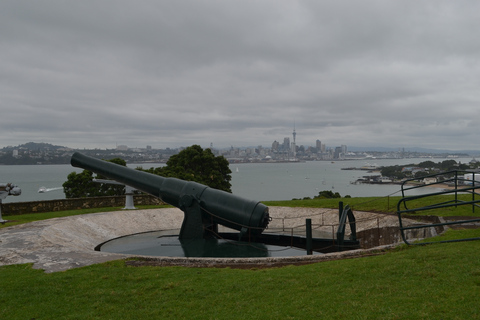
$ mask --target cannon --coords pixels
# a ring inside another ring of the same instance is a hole
[[[262,233],[267,227],[270,220],[268,207],[258,201],[248,200],[224,191],[218,190],[195,182],[163,177],[94,158],[77,152],[72,155],[71,165],[91,171],[154,196],[166,203],[181,209],[184,213],[184,219],[180,230],[179,239],[204,239],[215,236],[218,232],[218,224],[240,231],[239,235],[240,239],[246,236],[253,237]]]

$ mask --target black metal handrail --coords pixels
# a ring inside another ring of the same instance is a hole
[[[443,180],[425,184],[412,186],[411,183],[418,180],[417,178],[408,179],[402,182],[401,187],[402,197],[397,204],[397,213],[399,220],[400,230],[403,241],[409,245],[413,244],[406,240],[405,230],[417,229],[469,223],[478,222],[480,219],[460,220],[440,223],[410,226],[404,228],[402,220],[402,214],[451,207],[455,207],[468,205],[472,205],[472,213],[475,213],[475,208],[480,206],[480,193],[476,192],[480,190],[480,172],[470,171],[453,170],[453,171],[444,172],[425,176],[421,178],[442,178]],[[416,207],[408,206],[415,200],[431,197],[454,194],[454,199]],[[434,186],[440,184],[446,184],[451,186],[451,189],[444,189],[443,191],[407,196],[406,192],[415,189]],[[462,239],[439,241],[434,243],[445,242],[465,241],[474,240],[480,240],[480,238],[469,238],[467,239]],[[459,194],[471,194],[472,198],[468,201],[459,198]],[[466,175],[471,175],[472,179],[466,178]],[[421,245],[433,242],[422,242]]]
[[[341,214],[339,220],[339,224],[336,236],[337,236],[337,245],[338,251],[339,251],[343,250],[344,246],[344,240],[345,234],[346,222],[347,216],[351,232],[350,240],[356,241],[356,227],[355,218],[351,209],[348,204],[346,205],[341,212]]]

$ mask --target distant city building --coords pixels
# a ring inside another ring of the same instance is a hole
[[[342,152],[342,148],[340,147],[336,147],[334,153],[334,159],[340,159],[341,157]]]
[[[283,148],[284,151],[289,151],[290,149],[290,139],[289,137],[285,137],[284,139]]]
[[[280,143],[279,142],[275,140],[272,144],[272,150],[274,151],[278,151],[280,146]]]
[[[256,148],[255,152],[257,152],[255,153],[261,156],[263,156],[267,153],[265,153],[265,149],[260,145]]]
[[[295,126],[294,124],[293,134],[292,132],[293,138],[293,142],[291,148],[291,149],[293,153],[293,159],[296,159],[296,153],[297,149],[296,144],[296,135]]]
[[[338,147],[328,147],[319,140],[314,141],[314,147],[301,145],[297,146],[296,141],[290,145],[290,138],[286,138],[282,145],[278,141],[274,141],[271,148],[265,148],[260,145],[256,147],[240,148],[233,147],[229,148],[220,148],[213,150],[214,154],[224,156],[230,163],[243,162],[273,162],[292,161],[294,149],[296,153],[295,160],[301,161],[320,160],[329,161],[336,160],[381,158],[386,159],[438,157],[442,158],[465,157],[469,154],[434,154],[414,152],[409,152],[402,148],[392,152],[368,151],[348,151],[346,144]],[[15,147],[10,146],[0,149],[0,164],[68,164],[74,150],[67,147],[57,146],[41,143],[29,143]],[[111,159],[119,157],[130,163],[139,163],[143,162],[154,163],[166,162],[170,156],[182,151],[184,147],[175,148],[157,149],[149,147],[143,148],[129,148],[125,145],[121,145],[113,149],[81,149],[85,154],[104,159]],[[468,163],[472,169],[479,167],[480,163],[474,158]],[[403,170],[409,169],[415,173],[419,169],[407,167]]]

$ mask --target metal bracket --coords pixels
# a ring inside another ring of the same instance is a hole
[[[210,236],[214,232],[218,232],[218,228],[217,224],[207,220],[198,200],[191,195],[183,195],[180,200],[179,208],[184,212],[184,218],[180,232],[179,239],[204,239]]]

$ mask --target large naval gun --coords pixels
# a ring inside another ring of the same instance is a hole
[[[184,213],[184,218],[179,235],[179,239],[203,239],[215,236],[218,231],[218,224],[240,231],[239,237],[260,235],[267,227],[270,220],[268,207],[259,202],[241,198],[230,193],[212,188],[199,183],[173,178],[167,178],[133,169],[109,162],[90,157],[77,152],[72,155],[71,162],[72,166],[86,169],[154,196],[169,204],[181,209]]]

